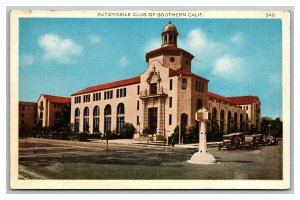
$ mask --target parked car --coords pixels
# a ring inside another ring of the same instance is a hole
[[[277,139],[275,139],[277,138],[271,135],[269,135],[265,137],[264,140],[264,144],[267,145],[277,145],[278,143]]]
[[[223,139],[222,143],[219,144],[218,147],[219,150],[223,149],[232,150],[230,149],[235,149],[239,148],[239,146],[243,143],[245,136],[245,134],[243,133],[233,133],[229,134],[223,135]]]
[[[246,135],[244,140],[240,145],[241,148],[248,149],[257,149],[263,145],[264,143],[263,139],[263,135],[261,134],[254,134],[250,135]]]

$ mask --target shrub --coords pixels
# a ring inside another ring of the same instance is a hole
[[[177,127],[175,128],[173,134],[171,136],[174,140],[175,143],[178,143],[179,141],[179,126],[175,126]],[[185,138],[186,132],[186,128],[184,125],[181,129],[181,135],[182,139]]]
[[[198,128],[197,128],[193,126],[192,126],[188,128],[187,133],[185,137],[185,138],[184,142],[187,143],[198,143],[199,141],[199,132]]]
[[[128,139],[132,139],[135,131],[135,129],[133,125],[134,124],[129,123],[125,123],[125,124],[122,129],[120,137],[123,138]]]

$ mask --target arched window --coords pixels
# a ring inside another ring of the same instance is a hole
[[[227,131],[230,132],[231,131],[232,121],[232,117],[231,119],[232,115],[230,111],[229,110],[227,117]]]
[[[244,125],[243,116],[244,115],[240,114],[240,130],[243,131],[244,131]]]
[[[120,133],[121,132],[123,127],[125,123],[125,110],[124,105],[125,104],[121,103],[119,105],[118,103],[117,110],[117,133]]]
[[[99,106],[95,106],[93,110],[93,132],[95,133],[99,132],[99,117],[100,111]]]
[[[106,133],[111,131],[111,107],[109,104],[105,106],[104,113],[104,132],[106,135]]]
[[[75,121],[74,128],[75,132],[79,132],[80,124],[80,112],[79,108],[76,108],[75,111]]]
[[[224,133],[224,118],[225,114],[224,110],[221,110],[220,115],[220,132],[223,133]]]
[[[181,116],[181,125],[182,127],[186,127],[188,122],[188,115],[186,113],[182,113]]]
[[[84,124],[83,129],[84,127],[83,131],[89,132],[89,127],[90,129],[89,124],[89,109],[90,108],[86,107],[84,109],[84,121],[82,122],[84,122],[83,126]]]
[[[169,34],[169,44],[171,44],[173,39],[171,34],[170,36]]]
[[[212,113],[212,121],[215,123],[217,120],[217,109],[215,108],[213,108]]]
[[[236,111],[234,114],[234,131],[237,131],[237,121],[238,119]]]

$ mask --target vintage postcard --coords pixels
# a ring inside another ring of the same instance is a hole
[[[12,189],[290,189],[290,12],[286,10],[247,11],[243,10],[163,10],[75,10],[71,11],[39,10],[13,10],[10,14],[10,85],[11,89],[10,104],[10,151],[10,181]]]

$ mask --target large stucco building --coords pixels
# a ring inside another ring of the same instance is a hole
[[[164,27],[162,34],[162,44],[160,48],[151,51],[146,54],[146,60],[148,67],[141,75],[131,78],[94,86],[83,89],[71,95],[71,120],[75,125],[75,130],[80,131],[99,132],[104,133],[115,130],[116,132],[120,131],[125,122],[133,123],[138,133],[144,132],[154,134],[158,140],[170,136],[175,128],[180,124],[183,126],[198,126],[194,116],[196,111],[205,106],[209,111],[210,122],[218,125],[223,133],[227,133],[233,123],[236,130],[244,125],[255,126],[259,131],[260,105],[259,98],[255,96],[235,97],[225,97],[214,93],[208,92],[208,86],[209,80],[193,73],[191,69],[194,56],[190,53],[178,47],[177,42],[178,33],[176,28],[171,22]]]
[[[71,97],[54,96],[54,95],[41,94],[37,101],[37,121],[40,126],[45,127],[53,127],[57,125],[60,119],[62,113],[64,109],[66,109],[70,108]]]
[[[19,129],[20,133],[31,129],[36,125],[37,121],[37,103],[35,102],[27,102],[19,101]]]

